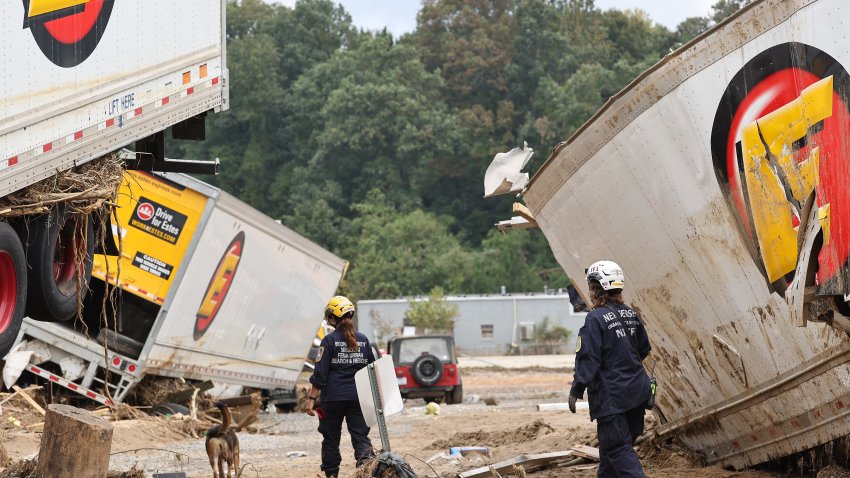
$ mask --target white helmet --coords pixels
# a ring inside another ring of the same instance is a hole
[[[593,263],[590,267],[585,270],[587,281],[592,279],[598,281],[605,291],[620,289],[624,289],[624,275],[620,266],[614,262],[604,260]]]

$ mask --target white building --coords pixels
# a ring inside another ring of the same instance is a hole
[[[458,349],[463,353],[471,355],[505,355],[512,347],[522,353],[534,353],[538,350],[539,334],[546,320],[550,328],[559,324],[572,332],[568,341],[555,349],[561,353],[574,351],[577,334],[584,321],[585,313],[575,313],[566,292],[557,293],[447,296],[445,300],[458,306],[459,314],[455,320],[454,337]],[[426,300],[427,298],[409,298],[386,300],[365,300],[357,302],[358,329],[381,347],[385,347],[387,338],[401,333],[404,323],[403,319],[411,300]]]

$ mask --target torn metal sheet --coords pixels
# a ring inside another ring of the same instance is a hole
[[[523,148],[515,148],[506,153],[497,153],[485,173],[484,186],[485,197],[521,192],[529,181],[529,174],[521,171],[535,152],[524,143]]]

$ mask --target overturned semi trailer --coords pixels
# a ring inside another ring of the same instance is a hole
[[[678,434],[687,446],[704,454],[709,462],[740,468],[800,451],[850,433],[850,262],[850,76],[850,45],[844,34],[850,27],[850,6],[843,0],[760,0],[656,64],[611,100],[569,140],[559,145],[522,194],[534,220],[544,232],[560,264],[571,277],[582,277],[585,265],[602,258],[617,260],[627,273],[626,298],[642,308],[653,346],[660,386],[656,412],[660,421],[659,434]]]

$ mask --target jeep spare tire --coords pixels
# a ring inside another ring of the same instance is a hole
[[[421,385],[426,386],[433,386],[441,380],[443,373],[443,365],[439,358],[430,354],[423,354],[415,360],[412,366],[412,375],[415,381]]]

